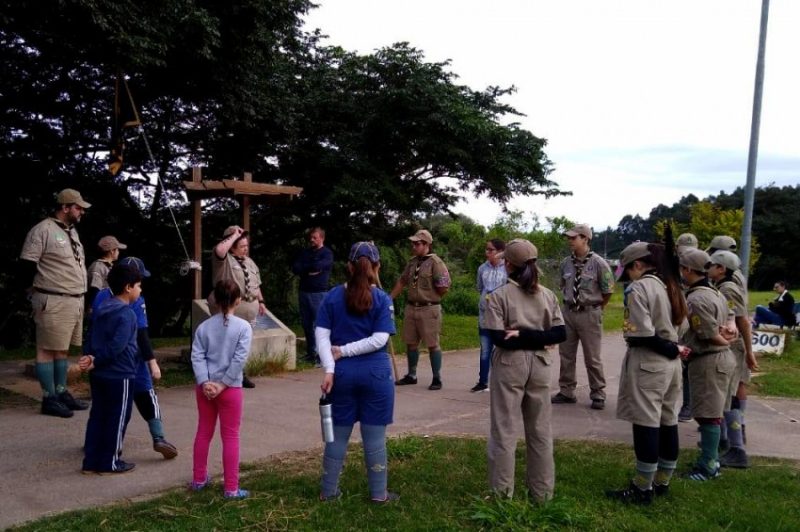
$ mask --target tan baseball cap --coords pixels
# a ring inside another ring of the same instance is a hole
[[[648,248],[648,242],[637,241],[624,248],[620,255],[620,264],[623,268],[617,279],[618,281],[625,282],[630,280],[628,273],[627,266],[635,261],[651,254]]]
[[[741,261],[739,257],[731,251],[723,250],[719,250],[710,255],[710,260],[711,264],[720,265],[731,271],[735,271],[739,269],[741,265]]]
[[[585,237],[590,240],[592,239],[592,232],[591,227],[587,224],[577,224],[563,234],[569,237],[574,237],[580,235]]]
[[[433,240],[430,232],[424,229],[418,231],[408,239],[412,241],[422,241],[428,244],[432,244]]]
[[[719,235],[714,237],[706,250],[707,253],[709,249],[722,250],[727,250],[731,251],[737,249],[737,244],[734,238],[724,235]]]
[[[538,258],[538,250],[532,243],[524,239],[514,239],[506,244],[505,250],[496,256],[499,259],[503,259],[516,267],[521,267],[529,260]]]
[[[58,193],[56,200],[59,205],[63,205],[76,204],[81,207],[85,209],[91,207],[91,204],[85,201],[77,190],[67,188]]]
[[[127,249],[127,245],[124,244],[118,241],[116,237],[108,235],[101,238],[98,243],[98,247],[102,250],[106,252],[111,251],[115,249]]]
[[[235,233],[237,229],[241,229],[241,227],[237,225],[233,225],[226,228],[223,233],[223,238],[226,238],[231,235]],[[243,231],[241,237],[244,237],[248,235],[248,231]]]
[[[694,271],[701,272],[706,272],[708,263],[710,262],[710,257],[705,251],[695,248],[687,248],[679,253],[679,264]]]
[[[698,248],[699,245],[697,237],[691,233],[682,233],[677,239],[675,243],[676,247],[680,248],[687,247],[694,248]]]

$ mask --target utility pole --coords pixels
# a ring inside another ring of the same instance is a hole
[[[751,236],[754,200],[754,195],[759,139],[761,107],[763,90],[765,54],[769,7],[769,0],[762,0],[759,42],[756,71],[751,126],[750,143],[748,156],[747,175],[744,204],[745,214],[741,237],[741,269],[746,279],[749,274],[749,265],[751,246]]]

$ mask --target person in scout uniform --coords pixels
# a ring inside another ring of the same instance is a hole
[[[43,391],[42,414],[67,418],[73,416],[73,410],[85,410],[89,405],[75,399],[67,389],[67,354],[70,344],[77,346],[82,345],[82,328],[87,279],[84,250],[75,227],[90,206],[75,189],[64,189],[56,197],[57,207],[53,216],[45,219],[32,228],[27,234],[20,257],[26,276],[32,279],[31,301],[36,329],[36,373]]]
[[[212,283],[215,287],[220,280],[231,280],[236,283],[240,290],[242,300],[235,310],[235,315],[247,321],[253,325],[257,316],[265,314],[266,310],[261,289],[261,279],[258,267],[249,256],[249,233],[235,225],[225,229],[222,240],[215,247],[212,255]],[[212,315],[219,312],[212,292],[208,297],[209,309]],[[255,388],[254,383],[244,375],[243,380],[243,388]]]
[[[711,257],[701,250],[689,249],[680,255],[680,269],[681,275],[689,287],[686,295],[689,314],[689,327],[682,336],[682,341],[692,350],[688,356],[690,385],[692,390],[692,415],[700,426],[700,455],[694,467],[685,477],[691,480],[704,481],[716,478],[720,475],[718,447],[720,442],[720,427],[723,421],[723,412],[729,409],[730,399],[736,389],[734,381],[736,365],[734,356],[729,346],[736,336],[736,330],[729,331],[728,322],[732,313],[724,296],[709,284],[706,269]]]
[[[98,292],[108,287],[107,276],[114,262],[118,260],[119,256],[119,250],[124,250],[128,246],[120,242],[113,236],[104,236],[99,240],[98,245],[101,255],[101,257],[93,262],[88,269],[88,289],[86,301],[89,312],[91,312],[92,305]]]
[[[677,249],[679,253],[686,248],[698,248],[699,246],[698,239],[694,234],[690,233],[683,233],[676,239],[675,244]]]
[[[678,416],[679,422],[688,422],[692,421],[691,410],[691,400],[690,387],[688,377],[688,363],[682,360],[682,367],[683,401]],[[699,247],[698,239],[693,233],[683,233],[676,239],[675,244],[677,251],[679,254],[686,249]],[[682,334],[682,330],[679,330],[679,336]]]
[[[740,286],[732,280],[732,275],[740,268],[740,259],[730,251],[716,251],[710,258],[708,273],[710,279],[727,300],[728,306],[733,312],[736,326],[740,336],[730,345],[736,359],[734,382],[738,383],[736,392],[731,401],[731,408],[723,413],[727,430],[727,444],[721,441],[720,448],[730,447],[720,459],[722,467],[749,468],[749,461],[746,453],[742,434],[743,418],[742,402],[746,404],[747,396],[746,386],[750,379],[750,371],[758,368],[750,339],[752,334],[747,307],[745,305],[746,298]]]
[[[561,361],[559,383],[560,391],[550,399],[556,404],[576,403],[576,389],[577,385],[576,368],[578,342],[581,344],[590,387],[591,408],[601,410],[605,408],[605,380],[601,356],[603,310],[610,298],[614,288],[614,280],[612,270],[606,261],[590,249],[592,234],[591,228],[585,224],[579,224],[564,233],[573,254],[562,261],[560,271],[560,286],[563,296],[563,314],[566,325],[567,339],[558,346]]]
[[[669,483],[676,468],[679,451],[677,419],[677,404],[681,394],[681,367],[678,357],[687,350],[678,344],[677,328],[685,319],[687,311],[681,288],[673,250],[663,245],[636,241],[624,249],[620,256],[621,272],[617,281],[631,283],[625,288],[623,334],[628,347],[622,363],[617,408],[617,418],[631,422],[636,460],[636,474],[626,489],[606,491],[606,496],[630,504],[650,504],[655,495],[666,495],[669,490]]]
[[[403,328],[403,339],[407,347],[408,372],[403,378],[396,381],[396,385],[405,385],[418,384],[416,371],[419,358],[419,344],[422,340],[429,350],[433,377],[429,390],[439,390],[442,386],[441,376],[442,354],[439,344],[439,337],[442,321],[441,299],[448,292],[451,282],[449,272],[443,261],[435,254],[431,252],[432,236],[427,230],[421,229],[409,238],[412,245],[412,257],[389,295],[394,300],[404,288],[408,287]]]
[[[730,251],[735,253],[737,250],[737,244],[735,238],[725,235],[719,235],[712,238],[708,248],[705,251],[709,256],[714,254],[717,250],[723,250]],[[745,296],[747,296],[747,281],[739,268],[732,276],[733,281],[737,283],[744,291]]]
[[[509,279],[508,283],[489,294],[484,322],[495,346],[490,377],[490,435],[487,444],[490,488],[501,496],[512,497],[514,490],[515,453],[517,445],[516,417],[521,413],[525,429],[526,449],[526,485],[531,496],[539,502],[552,498],[555,479],[549,389],[552,357],[547,347],[564,341],[567,335],[562,315],[555,294],[538,283],[539,274],[537,266],[538,251],[532,243],[523,239],[514,239],[508,243],[503,254]]]

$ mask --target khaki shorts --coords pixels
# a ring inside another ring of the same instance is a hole
[[[738,383],[737,376],[735,372],[736,364],[733,353],[728,349],[712,354],[703,355],[696,358],[691,358],[688,367],[689,382],[691,393],[691,402],[692,418],[723,418],[723,412],[730,409],[731,396],[735,394]]]
[[[258,315],[259,306],[259,302],[255,300],[248,302],[241,300],[240,304],[235,308],[234,315],[243,319],[253,325]],[[207,298],[209,312],[212,316],[220,311],[220,310],[216,303],[213,292]]]
[[[405,344],[410,345],[418,345],[420,341],[424,342],[428,349],[439,346],[439,336],[441,328],[442,318],[442,314],[441,305],[435,305],[416,307],[412,305],[406,305],[405,312],[402,337]]]
[[[67,351],[70,345],[82,346],[82,333],[84,302],[83,296],[75,297],[53,295],[34,292],[31,300],[34,314],[34,320],[36,327],[36,344],[39,349],[58,351]]]
[[[736,342],[730,347],[734,355],[736,363],[735,375],[734,379],[738,386],[738,381],[746,384],[750,382],[751,378],[751,373],[746,361],[746,355],[743,344],[740,342]]]
[[[623,360],[619,388],[617,407],[617,417],[635,424],[653,428],[677,425],[677,404],[682,395],[681,363],[679,359],[671,360],[644,347],[629,347]]]

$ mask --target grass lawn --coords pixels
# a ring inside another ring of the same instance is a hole
[[[177,489],[145,502],[125,503],[103,508],[69,513],[36,521],[18,530],[58,531],[65,530],[425,530],[644,530],[661,531],[688,530],[753,530],[792,531],[800,529],[800,472],[796,463],[774,459],[755,459],[751,470],[725,471],[720,479],[702,484],[678,478],[674,479],[669,496],[657,499],[651,507],[628,507],[607,499],[602,491],[627,485],[634,462],[632,450],[626,445],[571,441],[556,441],[555,452],[557,479],[555,500],[542,506],[528,503],[523,492],[524,447],[517,448],[517,493],[513,500],[498,500],[488,496],[486,480],[486,442],[478,439],[405,437],[389,440],[389,486],[402,496],[398,502],[380,507],[367,502],[366,479],[360,447],[351,447],[341,484],[344,495],[339,501],[324,503],[317,501],[321,453],[293,453],[261,463],[243,467],[242,486],[252,492],[250,499],[239,501],[224,501],[219,480],[200,494]],[[687,470],[694,453],[683,452],[678,472]]]

